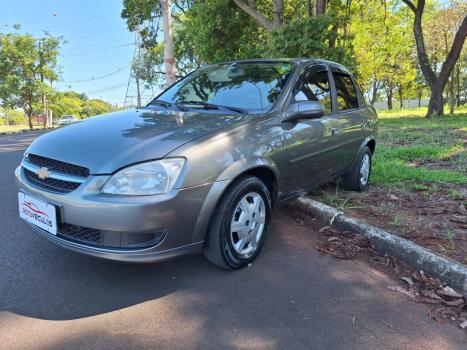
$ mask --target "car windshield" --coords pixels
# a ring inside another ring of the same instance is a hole
[[[287,80],[295,65],[293,63],[276,61],[277,62],[242,62],[227,64],[220,64],[199,70],[191,74],[174,85],[155,99],[149,104],[167,106],[174,104],[186,106],[190,105],[194,108],[216,109],[224,107],[236,111],[246,111],[250,113],[257,113],[269,111],[279,96]]]

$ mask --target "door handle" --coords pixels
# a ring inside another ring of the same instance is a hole
[[[332,129],[331,127],[331,134],[333,135],[337,135],[339,133],[339,129],[337,127],[333,127]]]

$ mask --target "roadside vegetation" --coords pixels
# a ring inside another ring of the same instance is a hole
[[[422,117],[426,112],[425,108],[407,110],[389,111],[383,111],[379,113],[380,120],[379,129],[378,145],[374,160],[372,179],[373,184],[391,187],[422,189],[429,184],[435,183],[444,184],[467,184],[467,152],[466,147],[467,125],[467,106],[463,106],[453,115],[428,119]]]
[[[378,112],[380,118],[378,142],[374,159],[370,189],[364,193],[347,192],[342,189],[339,182],[327,186],[313,193],[318,199],[354,216],[458,260],[463,263],[467,263],[467,111],[467,106],[461,106],[455,115],[427,119],[423,117],[426,112],[425,108]]]

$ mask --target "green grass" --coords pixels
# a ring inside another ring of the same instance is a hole
[[[401,186],[405,187],[409,184],[412,189],[421,190],[428,188],[425,184],[441,184],[445,183],[458,184],[467,184],[467,151],[465,147],[465,141],[467,137],[467,105],[456,111],[456,115],[425,119],[426,108],[398,110],[394,111],[382,111],[378,113],[380,119],[377,151],[374,158],[372,183],[385,186]],[[433,162],[446,165],[446,169],[431,169],[426,166],[425,162]]]
[[[24,130],[29,130],[29,126],[27,125],[0,125],[0,133],[7,132],[18,132]],[[34,126],[34,129],[41,128],[41,126]]]

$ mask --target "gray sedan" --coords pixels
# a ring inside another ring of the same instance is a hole
[[[193,72],[164,91],[144,108],[122,111],[90,118],[43,135],[34,141],[26,151],[21,164],[16,170],[20,216],[42,236],[64,247],[93,256],[122,261],[139,262],[159,261],[189,253],[202,251],[209,260],[222,267],[236,269],[245,266],[255,259],[264,244],[273,207],[303,194],[315,187],[342,176],[347,190],[363,191],[368,184],[375,145],[377,117],[373,108],[366,103],[353,77],[343,66],[327,60],[253,60],[216,64]]]

